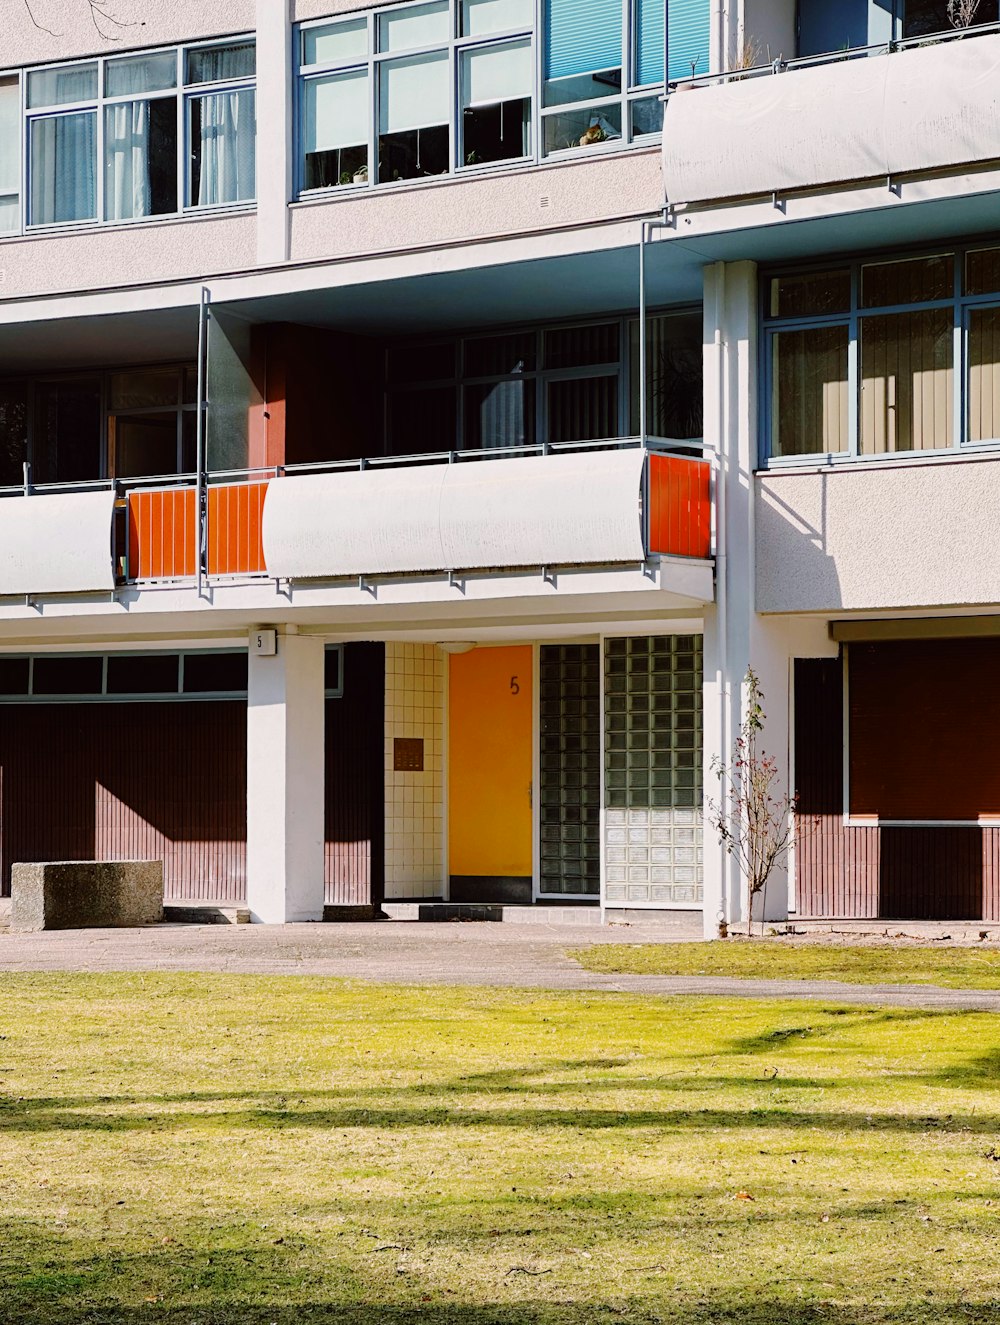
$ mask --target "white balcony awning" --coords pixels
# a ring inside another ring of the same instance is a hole
[[[115,496],[111,491],[80,493],[59,493],[0,499],[0,595],[40,595],[50,593],[110,592],[114,589],[111,539]]]
[[[638,449],[475,461],[287,477],[270,484],[263,514],[263,548],[269,575],[291,579],[552,565],[575,565],[641,562],[645,556],[639,504],[645,452]]]
[[[970,36],[886,54],[859,57],[674,92],[667,101],[663,136],[663,163],[667,201],[675,205],[778,193],[836,183],[953,167],[1000,158],[1000,34]]]

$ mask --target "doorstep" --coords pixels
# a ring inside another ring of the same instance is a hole
[[[620,925],[655,926],[662,930],[671,929],[686,937],[694,933],[701,937],[702,917],[700,912],[629,911],[629,912],[602,911],[598,904],[583,905],[563,904],[556,905],[450,902],[432,901],[386,901],[381,904],[381,913],[389,919],[400,921],[472,921],[528,925],[604,927]]]
[[[204,901],[164,901],[164,924],[250,924],[250,912],[248,908],[225,901],[218,902]]]

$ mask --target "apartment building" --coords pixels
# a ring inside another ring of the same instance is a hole
[[[739,728],[746,666],[760,672],[768,703],[767,739],[799,801],[796,851],[766,898],[767,915],[1000,919],[1000,805],[993,793],[990,667],[1000,641],[991,555],[1000,266],[996,227],[996,3],[955,29],[946,4],[651,0],[270,0],[105,6],[4,0],[0,103],[0,886],[19,859],[163,858],[168,898],[244,903],[261,922],[322,919],[325,907],[419,898],[593,906],[610,916],[664,911],[740,917],[740,880],[705,823],[705,803],[725,793],[709,770]]]

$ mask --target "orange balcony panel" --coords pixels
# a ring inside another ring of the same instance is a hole
[[[159,490],[139,490],[128,493],[128,577],[133,580],[189,578],[196,574],[196,496],[194,488],[170,488]]]
[[[240,484],[212,486],[208,488],[207,533],[208,575],[266,574],[261,533],[263,508],[268,485],[266,481]]]
[[[658,554],[705,559],[711,557],[711,468],[709,463],[675,456],[651,454],[649,458],[649,552]]]

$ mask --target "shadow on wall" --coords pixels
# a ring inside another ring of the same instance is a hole
[[[828,485],[822,481],[818,520],[811,522],[779,495],[773,485],[764,486],[759,479],[755,485],[755,520],[756,609],[761,612],[809,610],[836,610],[843,606],[842,586],[835,558],[828,554]]]

